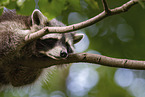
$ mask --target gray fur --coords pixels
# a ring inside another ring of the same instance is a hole
[[[9,85],[16,87],[22,86],[33,83],[39,78],[41,74],[46,68],[42,69],[43,68],[35,68],[25,67],[20,64],[17,64],[17,60],[24,58],[31,58],[32,56],[41,57],[45,57],[57,59],[61,59],[63,57],[67,57],[65,53],[61,55],[60,51],[68,53],[66,54],[73,53],[74,50],[73,45],[73,44],[75,33],[57,34],[48,34],[30,43],[26,44],[23,48],[17,49],[19,47],[25,36],[30,31],[34,32],[46,26],[65,26],[64,24],[54,19],[53,20],[48,22],[47,18],[38,10],[34,10],[34,11],[31,16],[26,16],[16,15],[16,11],[9,10],[3,12],[2,16],[0,16],[0,86]],[[51,42],[52,41],[54,43],[48,43],[49,41]],[[52,40],[46,40],[48,39],[52,39]],[[58,41],[53,40],[53,39],[55,39]],[[80,40],[82,37],[78,39]]]

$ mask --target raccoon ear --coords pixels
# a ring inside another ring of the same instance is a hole
[[[74,41],[73,39],[74,44],[80,41],[84,36],[84,34],[80,33],[75,33],[74,36]]]
[[[31,17],[32,21],[32,25],[44,25],[46,23],[47,19],[47,17],[46,17],[41,13],[42,12],[37,9],[35,9],[32,14]]]

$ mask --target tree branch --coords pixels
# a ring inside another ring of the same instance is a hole
[[[96,23],[109,16],[114,15],[125,12],[128,10],[134,5],[138,3],[138,0],[130,0],[130,1],[126,3],[121,6],[110,10],[108,15],[107,13],[106,15],[106,12],[104,11],[96,16],[88,20],[84,21],[80,23],[74,24],[69,26],[63,27],[45,27],[42,29],[34,33],[31,33],[25,37],[25,41],[26,43],[32,41],[41,37],[49,33],[64,33],[78,30],[94,24],[95,23]],[[105,10],[109,10],[107,6],[107,2],[106,4],[105,0],[103,0],[103,3],[105,7]],[[145,1],[145,0],[142,0],[144,1]]]
[[[104,11],[107,13],[105,14],[109,14],[111,12],[107,4],[106,0],[102,0],[103,5],[104,9]]]
[[[122,59],[112,58],[100,55],[95,54],[81,53],[79,54],[72,54],[66,59],[56,60],[48,58],[41,58],[33,57],[28,59],[18,60],[20,62],[16,62],[21,64],[23,64],[22,65],[34,68],[43,68],[48,67],[54,65],[64,64],[78,62],[83,62],[99,64],[101,65],[113,67],[127,68],[134,69],[139,69],[144,70],[145,68],[145,61],[138,61],[134,60]],[[103,0],[104,8],[105,11],[104,11],[98,15],[90,19],[80,23],[71,25],[70,26],[62,27],[45,27],[42,29],[34,33],[30,34],[25,37],[25,41],[26,43],[32,41],[41,37],[49,33],[64,33],[73,31],[78,30],[91,25],[100,21],[105,18],[109,16],[114,15],[128,11],[132,6],[138,3],[138,0],[131,0],[128,2],[119,7],[113,9],[109,9],[105,0]],[[106,14],[107,10],[109,10],[109,14]]]
[[[134,60],[122,59],[112,58],[101,55],[96,54],[84,53],[80,53],[76,54],[73,54],[69,55],[67,59],[53,60],[55,59],[46,58],[42,58],[34,57],[27,59],[17,60],[20,62],[16,62],[22,64],[24,66],[35,68],[43,68],[48,67],[54,65],[66,64],[71,63],[83,62],[92,63],[99,64],[104,66],[115,67],[124,68],[135,69],[144,70],[145,68],[145,61],[138,61]]]

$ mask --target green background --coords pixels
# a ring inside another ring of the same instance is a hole
[[[145,97],[145,78],[144,74],[145,74],[144,70],[133,70],[101,66],[96,64],[78,63],[80,64],[73,64],[69,66],[55,67],[49,69],[47,79],[41,83],[39,82],[34,85],[30,87],[16,88],[12,88],[5,90],[1,90],[0,97]],[[145,60],[145,14],[144,3],[141,3],[134,6],[126,12],[116,15],[108,17],[97,23],[93,25],[80,30],[77,32],[85,33],[85,38],[79,43],[75,45],[76,49],[76,52],[82,52],[95,53],[111,57],[124,59],[124,58],[136,60]],[[16,9],[17,13],[23,15],[31,15],[31,14],[35,8],[39,8],[44,15],[48,17],[49,20],[56,18],[64,23],[64,24],[69,25],[81,22],[90,18],[98,14],[103,11],[101,0],[39,0],[39,2],[36,0],[0,0],[0,15],[2,12],[4,7],[11,9]],[[113,8],[118,7],[130,0],[107,0],[109,7],[113,9]]]

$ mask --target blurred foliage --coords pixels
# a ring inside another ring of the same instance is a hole
[[[111,57],[120,58],[124,58],[136,60],[145,60],[144,56],[145,54],[145,43],[144,45],[145,37],[145,26],[144,28],[145,22],[145,16],[144,3],[140,1],[140,4],[133,6],[128,12],[109,17],[89,27],[83,29],[78,32],[85,32],[89,40],[89,45],[88,49],[84,50],[85,51],[93,50],[98,52],[100,54]],[[36,5],[34,0],[0,0],[0,12],[1,14],[4,7],[11,9],[15,9],[20,14],[26,15],[30,15],[35,8],[39,8],[43,14],[47,16],[49,20],[53,18],[57,18],[58,19],[67,25],[80,22],[90,18],[98,14],[103,11],[101,0],[40,0]],[[70,74],[69,67],[58,67],[60,68],[54,67],[53,69],[49,70],[48,77],[46,77],[46,81],[42,82],[42,86],[38,88],[25,88],[20,90],[16,89],[8,90],[0,92],[0,97],[56,97],[55,95],[59,95],[58,97],[69,97],[69,93],[66,88],[68,81],[67,76]],[[133,96],[139,97],[139,96],[131,91],[132,87],[137,90],[142,86],[144,86],[143,84],[139,85],[140,87],[135,87],[132,83],[129,87],[124,87],[120,86],[115,82],[114,77],[117,69],[112,67],[108,67],[92,65],[88,64],[87,66],[95,69],[99,76],[99,80],[97,84],[93,88],[87,92],[82,96],[73,96],[76,97],[135,97]],[[114,8],[120,6],[129,0],[107,0],[108,4],[110,8]],[[145,72],[143,71],[134,71],[133,69],[134,78],[138,78],[143,79],[145,78],[144,76]],[[77,66],[78,70],[83,70],[82,66]],[[140,97],[144,97],[143,92],[139,92],[140,96]],[[74,73],[76,72],[74,69]],[[84,43],[85,44],[86,40]],[[75,80],[75,75],[74,78]]]
[[[9,9],[16,9],[16,11],[20,14],[26,15],[30,15],[35,8],[35,1],[33,0],[0,0],[0,9],[4,7],[8,8]]]

